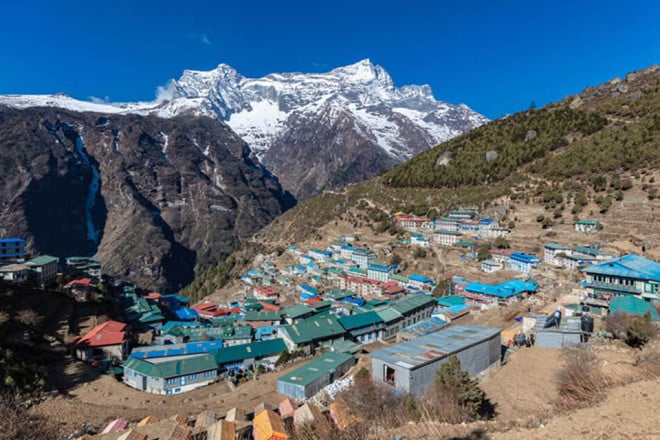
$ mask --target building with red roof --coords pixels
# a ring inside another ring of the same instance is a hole
[[[256,286],[254,289],[254,297],[257,299],[273,299],[278,297],[279,293],[273,289],[270,288],[265,286]]]
[[[125,358],[127,351],[127,339],[125,330],[126,324],[116,321],[108,321],[95,327],[84,336],[75,342],[76,356],[79,360],[88,361],[106,359],[121,359]]]

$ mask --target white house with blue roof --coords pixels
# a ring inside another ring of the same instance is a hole
[[[608,260],[591,265],[580,270],[585,274],[584,286],[589,294],[601,296],[610,295],[624,295],[629,294],[652,300],[660,299],[660,264],[656,262],[634,254],[630,254],[625,256]]]
[[[540,264],[540,259],[536,256],[520,252],[512,252],[507,262],[507,266],[509,269],[527,273]]]
[[[396,265],[387,265],[382,263],[374,262],[370,262],[367,268],[367,278],[380,281],[385,282],[389,281],[391,275],[397,267]]]

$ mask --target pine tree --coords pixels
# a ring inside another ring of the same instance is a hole
[[[461,407],[465,408],[472,419],[476,419],[484,417],[489,418],[494,415],[494,406],[487,398],[485,393],[479,386],[478,382],[474,379],[470,378],[469,374],[461,369],[461,365],[459,359],[454,355],[449,358],[447,363],[443,363],[437,371],[434,384],[440,392],[452,394]]]

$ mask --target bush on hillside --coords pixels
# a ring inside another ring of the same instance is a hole
[[[477,380],[470,377],[469,373],[461,369],[461,365],[459,359],[453,354],[437,371],[434,386],[437,392],[446,397],[445,405],[449,402],[453,402],[463,409],[463,413],[464,421],[470,421],[480,419],[487,419],[492,418],[495,414],[495,405],[486,397],[486,393],[480,388]]]
[[[609,379],[603,372],[599,363],[594,353],[587,348],[583,347],[567,348],[562,353],[564,367],[559,373],[558,381],[559,399],[557,405],[564,409],[569,409],[586,406],[600,398],[609,384]]]
[[[633,319],[627,331],[626,343],[632,347],[638,348],[644,345],[655,335],[656,331],[654,324],[652,322],[650,312],[646,312],[643,316]]]

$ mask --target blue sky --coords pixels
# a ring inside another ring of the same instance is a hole
[[[157,87],[180,75],[184,68],[206,70],[225,62],[250,78],[284,71],[321,72],[367,58],[387,69],[397,86],[408,84],[430,84],[437,99],[467,105],[491,118],[526,109],[533,100],[539,106],[633,70],[660,62],[660,1],[512,1],[502,0],[389,2],[385,1],[335,0],[331,2],[293,1],[123,1],[43,1],[5,2],[0,30],[0,93],[50,93],[63,92],[82,100],[93,96],[117,101],[152,100]]]

